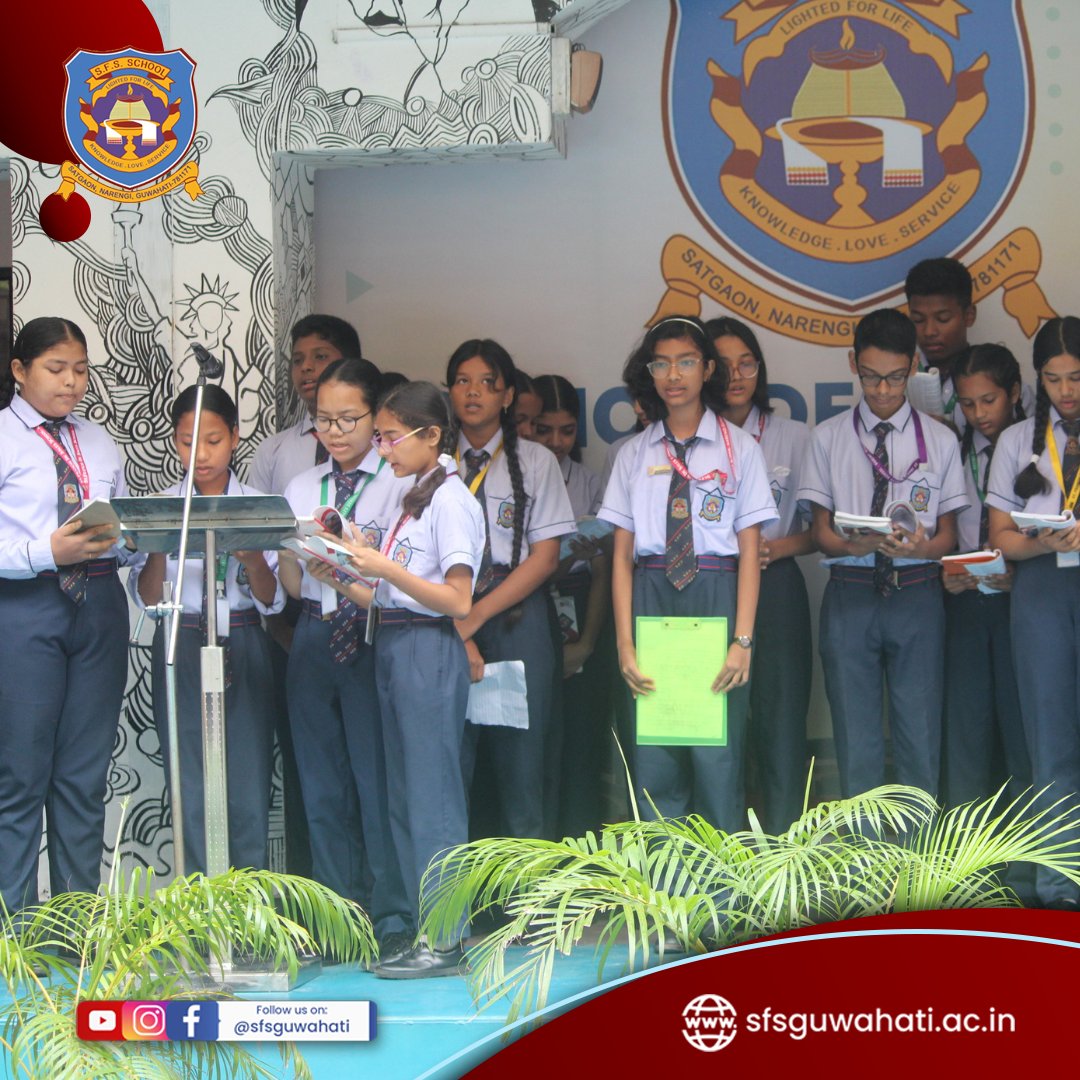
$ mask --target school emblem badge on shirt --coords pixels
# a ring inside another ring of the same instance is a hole
[[[403,567],[408,567],[415,550],[407,539],[398,542],[395,547],[392,557],[394,562]]]
[[[725,499],[718,487],[704,493],[699,516],[707,522],[718,522],[721,517]]]
[[[506,500],[500,503],[498,510],[497,523],[502,528],[509,529],[513,529],[514,508],[514,504],[513,500]]]
[[[931,492],[929,487],[924,481],[916,484],[912,487],[910,499],[912,506],[916,512],[923,512],[927,510],[930,502]]]
[[[382,529],[373,521],[363,525],[357,525],[356,529],[367,545],[371,547],[380,547],[382,542]]]

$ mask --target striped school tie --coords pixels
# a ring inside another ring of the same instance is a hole
[[[58,525],[63,525],[82,505],[80,489],[76,476],[66,461],[54,452],[53,456],[57,479],[57,501]],[[87,566],[86,561],[64,567],[58,567],[58,576],[61,589],[74,604],[80,605],[85,601],[87,585]],[[66,421],[45,421],[42,425],[58,443],[62,443],[61,433]]]
[[[882,516],[889,487],[888,471],[889,460],[886,442],[889,432],[894,428],[891,423],[882,420],[872,429],[878,440],[872,455],[881,467],[882,473],[874,469],[874,485],[870,512],[871,516]],[[873,583],[876,590],[883,596],[888,596],[892,590],[893,559],[880,552],[875,552],[874,562]]]
[[[490,538],[490,532],[485,503],[483,496],[484,487],[482,481],[476,493],[480,501],[484,519],[485,538],[483,554],[477,575],[475,592],[480,595],[488,590],[494,575]],[[466,486],[470,486],[483,469],[490,458],[488,450],[467,449],[465,453],[466,470],[465,481]]]
[[[347,663],[357,655],[359,648],[359,630],[358,623],[361,609],[354,603],[339,594],[337,606],[331,617],[330,646],[331,658],[334,663]],[[335,508],[340,511],[352,494],[360,477],[360,469],[347,473],[333,473],[336,487],[335,500]]]
[[[1062,466],[1064,485],[1064,493],[1070,492],[1077,473],[1080,468],[1080,419],[1061,422],[1067,439],[1062,460]]]
[[[665,555],[665,572],[667,579],[676,590],[681,591],[696,577],[697,565],[694,547],[692,521],[690,510],[690,481],[673,468],[668,492]],[[698,440],[696,435],[681,444],[672,437],[671,444],[679,461],[685,465],[687,451]]]
[[[989,508],[984,501],[994,448],[994,444],[990,443],[985,449],[984,475],[983,492],[976,492],[981,498],[979,537],[979,549],[985,549],[989,539]],[[970,452],[974,453],[974,447]]]

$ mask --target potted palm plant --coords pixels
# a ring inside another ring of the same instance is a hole
[[[198,1076],[269,1078],[278,1075],[241,1044],[220,1042],[83,1042],[76,1036],[75,1008],[80,1000],[160,1000],[188,996],[206,997],[205,982],[231,954],[254,956],[295,973],[301,956],[317,951],[339,960],[370,960],[376,951],[370,923],[361,908],[314,881],[262,870],[233,870],[210,878],[196,873],[158,888],[152,872],[138,868],[128,876],[116,873],[98,893],[61,893],[38,906],[0,917],[0,975],[10,1000],[0,1004],[0,1046],[7,1052],[14,1077],[176,1078]],[[279,1043],[282,1060],[300,1080],[311,1075],[294,1045]]]
[[[511,1021],[546,1004],[555,956],[569,953],[594,925],[600,978],[614,948],[624,948],[630,970],[673,952],[701,953],[800,927],[868,915],[948,908],[1021,906],[1019,898],[1000,878],[1006,864],[1025,862],[1051,868],[1080,884],[1080,814],[1031,795],[1008,803],[1002,791],[988,800],[942,811],[928,793],[911,787],[885,786],[847,800],[827,802],[808,810],[782,835],[765,834],[750,810],[748,831],[726,834],[700,818],[639,820],[608,826],[599,833],[557,841],[497,838],[477,841],[448,851],[430,867],[425,879],[424,931],[437,936],[486,911],[501,909],[507,922],[469,951],[471,989],[480,1005],[506,1001]],[[524,958],[508,967],[507,947],[513,943],[525,946]]]

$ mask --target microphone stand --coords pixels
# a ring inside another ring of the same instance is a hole
[[[174,844],[174,861],[176,877],[186,876],[182,794],[181,790],[177,688],[175,663],[179,632],[183,610],[183,591],[190,526],[191,504],[195,483],[194,477],[203,409],[204,392],[208,379],[221,377],[224,364],[196,342],[192,347],[199,364],[190,460],[182,488],[184,500],[176,582],[170,596],[170,583],[166,583],[162,601],[155,610],[169,619],[166,655],[166,696],[170,797]],[[204,568],[206,572],[208,642],[220,655],[222,651],[217,645],[215,575],[216,562],[212,530],[208,530]],[[204,650],[202,666],[204,722],[207,709],[207,664]],[[224,702],[223,656],[219,656],[220,684],[220,714],[223,718]],[[223,869],[227,869],[227,822],[224,830],[226,850]],[[210,818],[207,814],[207,833],[211,832]],[[210,871],[209,834],[207,856]]]

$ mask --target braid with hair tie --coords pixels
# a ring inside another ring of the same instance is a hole
[[[1045,436],[1051,404],[1048,396],[1039,378],[1036,399],[1032,445],[1032,453],[1030,463],[1017,476],[1014,485],[1014,492],[1019,498],[1028,499],[1039,493],[1044,493],[1050,488],[1044,476],[1038,471],[1037,464],[1045,448]]]
[[[500,420],[503,433],[503,446],[506,457],[514,501],[513,522],[513,544],[510,570],[515,569],[519,565],[524,534],[524,519],[527,499],[518,452],[518,435],[512,409],[503,409]]]

